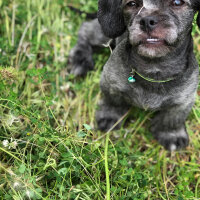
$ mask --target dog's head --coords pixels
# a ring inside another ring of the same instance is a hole
[[[127,30],[129,34],[129,41],[137,50],[138,54],[148,57],[160,57],[164,56],[177,46],[178,43],[186,39],[192,30],[192,26],[193,18],[196,12],[200,11],[200,0],[99,0],[99,5],[98,18],[104,32],[106,36],[113,38],[117,37],[121,35]],[[197,23],[200,28],[200,13],[197,18]]]

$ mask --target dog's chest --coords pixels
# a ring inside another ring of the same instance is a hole
[[[127,77],[122,80],[118,81],[116,81],[111,79],[110,82],[109,92],[111,96],[115,97],[116,96],[121,97],[127,104],[139,107],[140,108],[147,110],[155,110],[160,108],[167,99],[169,97],[167,96],[160,95],[142,87],[137,83],[137,79],[135,83],[129,83],[128,81],[128,77]]]
[[[129,104],[142,108],[146,110],[154,110],[158,109],[162,106],[163,102],[168,98],[166,96],[160,95],[142,87],[138,84],[137,83],[137,79],[135,83],[128,83],[127,86],[127,93],[125,94],[129,94],[129,101],[131,101],[127,103],[131,103]]]
[[[143,109],[148,110],[156,110],[163,109],[174,106],[184,104],[188,104],[195,99],[195,92],[197,88],[198,82],[198,67],[194,70],[190,77],[183,83],[180,84],[176,83],[169,83],[171,85],[167,85],[168,83],[152,83],[142,79],[143,84],[136,78],[136,82],[132,83],[129,82],[128,79],[130,76],[130,70],[129,70],[121,64],[119,64],[117,69],[112,66],[106,65],[103,72],[101,82],[101,88],[104,93],[109,94],[109,98],[114,101],[119,105],[123,102],[125,102],[129,105],[136,106]]]
[[[128,79],[130,76],[130,72],[127,70],[123,68],[117,69],[120,71],[117,71],[113,68],[108,70],[107,66],[105,66],[104,71],[102,75],[101,84],[102,90],[106,92],[104,93],[109,93],[109,96],[115,101],[119,100],[120,101],[125,101],[127,104],[135,106],[142,108],[146,110],[154,110],[158,109],[166,102],[169,97],[168,93],[167,95],[159,94],[159,92],[152,92],[148,87],[146,88],[141,86],[139,82],[138,83],[136,78],[136,82],[132,83],[129,82]]]

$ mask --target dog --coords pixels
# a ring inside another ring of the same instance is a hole
[[[103,96],[99,104],[99,108],[96,112],[96,120],[99,129],[103,131],[109,130],[130,108],[135,106],[146,110],[155,111],[155,115],[152,120],[151,125],[151,132],[156,140],[169,151],[179,150],[187,147],[189,143],[189,137],[185,126],[185,122],[193,106],[198,85],[199,67],[193,51],[193,40],[191,35],[192,29],[192,23],[196,13],[200,11],[200,0],[99,0],[98,5],[98,18],[88,22],[84,22],[79,32],[79,36],[77,44],[72,50],[70,54],[71,67],[71,72],[77,76],[84,75],[90,70],[93,69],[94,63],[92,59],[93,47],[107,45],[112,38],[115,42],[115,47],[109,59],[105,65],[101,77],[100,85]],[[197,24],[200,28],[200,14],[198,13]],[[118,128],[122,125],[119,123]]]

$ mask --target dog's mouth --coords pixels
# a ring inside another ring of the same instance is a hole
[[[160,46],[165,44],[165,40],[163,39],[155,38],[149,37],[151,38],[147,38],[142,41],[142,44],[148,45],[149,46],[153,46],[151,47],[156,46]]]
[[[163,39],[153,38],[148,38],[148,40],[147,38],[145,42],[149,44],[155,44],[160,43],[164,43],[164,40]]]
[[[151,34],[153,35],[147,34],[139,34],[138,37],[133,38],[136,40],[137,38],[137,43],[132,42],[134,43],[132,44],[135,45],[138,54],[147,57],[152,57],[150,58],[158,57],[162,57],[169,53],[172,46],[172,43],[169,43],[169,39],[166,34],[156,33],[158,34]],[[133,41],[135,40],[131,40]]]

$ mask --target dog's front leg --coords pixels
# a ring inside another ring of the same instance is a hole
[[[98,46],[103,48],[103,44],[106,44],[110,39],[106,37],[103,33],[99,23],[97,19],[88,22],[84,22],[79,30],[78,41],[74,48],[70,51],[69,56],[69,61],[71,74],[73,74],[76,76],[82,76],[86,75],[88,71],[93,69],[94,65],[93,56],[93,47]]]
[[[99,103],[99,107],[97,111],[96,112],[96,119],[97,125],[99,130],[103,131],[107,131],[113,127],[113,129],[118,129],[121,127],[123,120],[123,116],[126,114],[130,107],[126,105],[122,104],[113,104],[113,102],[111,103],[109,99],[103,98]]]
[[[185,121],[192,107],[193,103],[188,103],[190,104],[184,105],[175,106],[169,109],[163,110],[157,113],[155,116],[152,121],[152,125],[151,130],[156,140],[168,150],[172,151],[181,149],[186,147],[189,143],[189,139],[188,134],[185,127]]]

